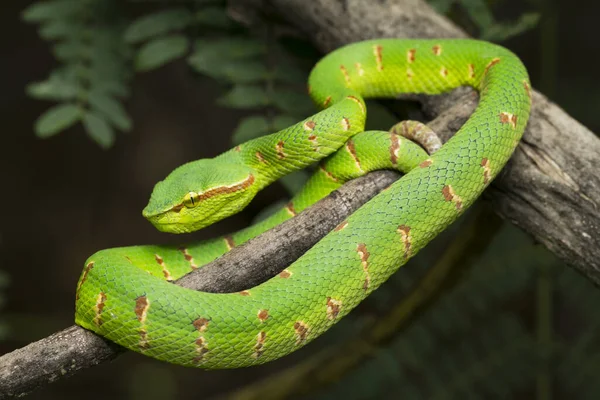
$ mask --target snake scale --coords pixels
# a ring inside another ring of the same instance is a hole
[[[526,70],[516,55],[499,46],[482,41],[449,39],[427,40],[378,39],[351,44],[332,52],[317,63],[309,77],[309,93],[321,111],[281,131],[246,142],[214,158],[195,161],[179,167],[155,187],[143,215],[161,231],[181,233],[197,230],[235,213],[247,205],[259,190],[291,171],[319,162],[316,172],[301,192],[284,208],[265,221],[229,236],[184,246],[135,246],[98,251],[87,260],[76,290],[76,323],[132,350],[165,361],[186,366],[206,368],[236,368],[264,363],[295,351],[330,328],[467,209],[504,166],[520,140],[528,120],[531,106],[531,90]],[[284,271],[260,285],[237,293],[217,294],[200,292],[178,287],[170,282],[222,255],[236,245],[293,216],[346,181],[379,168],[395,168],[406,174],[352,215]],[[456,135],[432,156],[402,136],[382,131],[363,132],[366,116],[365,98],[375,97],[394,98],[403,93],[439,94],[465,84],[480,91],[480,105]]]

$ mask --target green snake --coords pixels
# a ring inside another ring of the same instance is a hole
[[[242,210],[261,189],[290,172],[320,162],[312,178],[287,206],[263,222],[229,236],[184,246],[136,246],[98,251],[87,260],[76,291],[76,323],[136,352],[179,365],[212,369],[252,366],[285,356],[319,336],[342,318],[468,208],[504,166],[520,140],[529,117],[532,93],[526,69],[513,53],[497,45],[475,40],[416,40],[380,39],[355,43],[336,50],[319,61],[309,76],[309,94],[323,110],[281,131],[246,142],[214,158],[195,161],[179,167],[155,187],[143,215],[160,231],[180,233],[194,231]],[[280,274],[253,288],[236,293],[218,294],[200,292],[178,287],[172,281],[226,253],[229,249],[288,219],[350,179],[381,168],[397,169],[406,174],[352,215]],[[414,143],[398,135],[379,131],[363,132],[366,116],[365,97],[393,98],[406,93],[440,94],[467,84],[480,92],[479,106],[457,134],[431,156]]]

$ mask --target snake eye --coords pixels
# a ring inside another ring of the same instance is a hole
[[[198,205],[198,194],[194,192],[189,192],[184,196],[183,203],[187,208],[192,208]]]

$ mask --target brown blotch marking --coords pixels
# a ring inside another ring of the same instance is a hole
[[[374,45],[373,48],[373,53],[375,57],[377,70],[380,71],[384,70],[383,69],[383,64],[382,53],[383,47],[380,45]]]
[[[344,117],[341,121],[341,125],[344,131],[348,131],[350,128],[350,122],[348,118]]]
[[[257,158],[260,163],[264,163],[266,164],[267,162],[262,153],[258,151],[255,154]]]
[[[398,135],[394,134],[390,135],[391,140],[391,144],[389,149],[390,151],[390,159],[393,167],[397,167],[399,148],[400,150],[400,141]]]
[[[258,333],[257,337],[257,341],[254,347],[254,352],[253,356],[254,358],[258,358],[263,354],[264,350],[264,343],[266,339],[266,332],[262,331]]]
[[[240,152],[241,151],[241,147],[242,146],[239,145],[235,146],[234,150],[237,152]]]
[[[300,345],[306,341],[309,332],[309,328],[307,324],[302,321],[296,321],[293,326],[296,334],[296,345]]]
[[[198,268],[198,266],[196,265],[192,256],[185,247],[180,247],[178,250],[182,253],[185,259],[190,265],[191,269],[194,270]]]
[[[398,226],[397,231],[401,236],[401,240],[404,246],[404,255],[405,259],[406,259],[410,258],[411,254],[412,241],[411,232],[411,228],[408,226],[403,224]]]
[[[412,63],[415,61],[416,49],[409,49],[407,52],[407,61],[408,63]]]
[[[343,75],[347,86],[350,86],[351,82],[349,74],[345,66],[344,65],[340,65],[340,69]]]
[[[488,158],[483,158],[480,165],[483,168],[484,184],[488,184],[490,180],[491,175],[490,162]]]
[[[315,128],[316,124],[314,121],[310,120],[308,121],[306,121],[303,125],[304,129],[308,131],[312,131]]]
[[[343,222],[339,224],[339,225],[334,228],[334,231],[340,231],[347,227],[348,226],[348,222],[347,221],[343,221]]]
[[[284,269],[278,276],[282,278],[286,279],[292,276],[292,272],[286,269]]]
[[[363,285],[363,290],[367,291],[370,285],[370,277],[368,268],[369,268],[368,260],[370,256],[370,254],[367,249],[365,243],[359,243],[357,246],[357,252],[360,258],[363,270],[365,273],[365,279]]]
[[[286,206],[285,208],[289,215],[290,214],[292,216],[296,216],[297,214],[295,209],[294,206],[293,202],[290,201]]]
[[[241,291],[238,293],[243,296],[249,296],[252,294],[249,291],[245,290]]]
[[[287,155],[284,152],[284,143],[281,139],[276,145],[275,148],[277,153],[277,157],[280,159],[284,159]]]
[[[406,74],[407,79],[411,80],[414,76],[414,71],[413,73],[412,69],[408,68],[407,67]]]
[[[107,298],[104,292],[100,292],[97,297],[96,303],[94,308],[95,314],[93,321],[97,326],[101,326],[103,322],[102,319],[102,314],[101,316]]]
[[[454,202],[457,210],[461,210],[462,206],[462,199],[454,192],[453,188],[449,185],[445,185],[442,190],[442,193],[446,201],[453,202]]]
[[[169,270],[168,270],[163,258],[160,255],[156,254],[155,255],[155,259],[157,263],[161,266],[162,270],[164,276],[167,281],[172,281],[173,279],[171,275]]]
[[[323,165],[320,165],[320,170],[324,172],[328,178],[335,182],[338,182],[338,180],[331,172],[327,171]]]
[[[447,68],[446,68],[442,66],[440,70],[440,75],[445,78],[448,76],[448,72]]]
[[[203,332],[207,329],[209,324],[209,320],[205,318],[199,318],[195,320],[194,320],[192,324],[199,332]]]
[[[420,169],[421,168],[425,168],[428,167],[433,164],[433,160],[431,159],[427,159],[425,160],[419,164]]]
[[[176,205],[172,207],[171,211],[179,213],[177,212],[179,212],[184,208],[184,204],[182,203],[177,205]]]
[[[334,299],[330,297],[327,297],[326,305],[326,309],[327,317],[330,320],[334,320],[338,315],[340,311],[342,306],[342,302],[339,300]]]
[[[470,63],[472,64],[468,64],[468,75],[469,79],[474,79],[475,77],[475,68],[474,64]]]
[[[356,64],[355,62],[355,67],[359,76],[363,76],[364,75],[364,71],[361,64],[357,62]]]
[[[364,114],[366,110],[364,105],[357,97],[350,95],[351,96],[347,96],[346,98],[351,100],[355,102],[359,105],[360,108],[362,113]]]
[[[254,183],[255,179],[253,175],[249,174],[247,178],[241,182],[230,186],[223,186],[214,188],[207,191],[203,193],[198,194],[198,201],[203,201],[215,196],[222,194],[226,194],[233,193],[238,191],[243,190],[249,187]],[[178,212],[184,207],[183,203],[173,206],[172,211]]]
[[[76,300],[79,300],[80,296],[79,293],[82,286],[87,279],[88,275],[90,271],[94,266],[94,261],[90,261],[86,266],[84,270],[83,275],[79,283],[79,285],[76,291]]]
[[[327,107],[330,103],[332,99],[331,96],[327,96],[327,97],[323,103],[323,107]]]
[[[228,250],[228,251],[234,248],[235,247],[235,243],[232,237],[233,236],[227,235],[223,237],[225,238],[224,239],[225,243]]]
[[[136,299],[135,308],[134,310],[138,320],[141,324],[144,324],[147,316],[147,312],[150,306],[150,304],[146,296],[144,295],[137,298]]]
[[[529,84],[526,80],[525,81],[524,79],[523,84],[525,89],[530,100],[531,102],[532,96],[531,88]]]
[[[517,124],[517,115],[505,112],[501,112],[499,115],[500,121],[503,124],[509,123],[513,129],[515,129]]]
[[[433,54],[437,56],[440,56],[442,52],[442,48],[441,45],[437,44],[433,46],[432,49]]]
[[[196,363],[198,363],[202,361],[206,353],[208,352],[207,343],[206,339],[203,337],[199,337],[195,342],[196,346],[196,350],[197,356],[192,360]]]
[[[266,309],[262,309],[258,311],[257,315],[258,319],[262,322],[265,322],[269,317],[268,310]]]
[[[491,67],[496,64],[500,62],[500,58],[494,58],[488,63],[484,71],[484,75],[486,75]]]
[[[361,164],[356,152],[355,146],[353,140],[349,139],[346,143],[345,147],[353,159],[355,164],[359,171],[363,171]]]
[[[147,350],[150,348],[150,344],[147,337],[147,331],[145,327],[141,327],[139,332],[140,338],[138,345],[139,346],[141,350]]]

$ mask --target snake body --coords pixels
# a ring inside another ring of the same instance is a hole
[[[77,287],[76,323],[130,349],[158,359],[186,366],[206,368],[233,368],[261,364],[295,351],[331,327],[467,209],[507,162],[525,129],[531,107],[531,91],[526,69],[515,55],[498,45],[472,40],[415,40],[381,39],[350,44],[329,54],[316,65],[309,78],[309,94],[323,110],[282,131],[247,142],[217,157],[182,165],[156,186],[144,214],[160,231],[191,232],[243,209],[259,190],[285,174],[324,159],[306,187],[284,209],[262,223],[226,237],[181,247],[139,246],[102,250],[88,258]],[[168,283],[298,212],[349,179],[378,168],[396,168],[407,174],[366,204],[279,275],[258,286],[238,293],[218,294],[193,291]],[[458,133],[431,157],[414,144],[392,133],[363,131],[366,115],[364,97],[394,97],[404,93],[437,94],[467,84],[480,91],[480,105]]]

